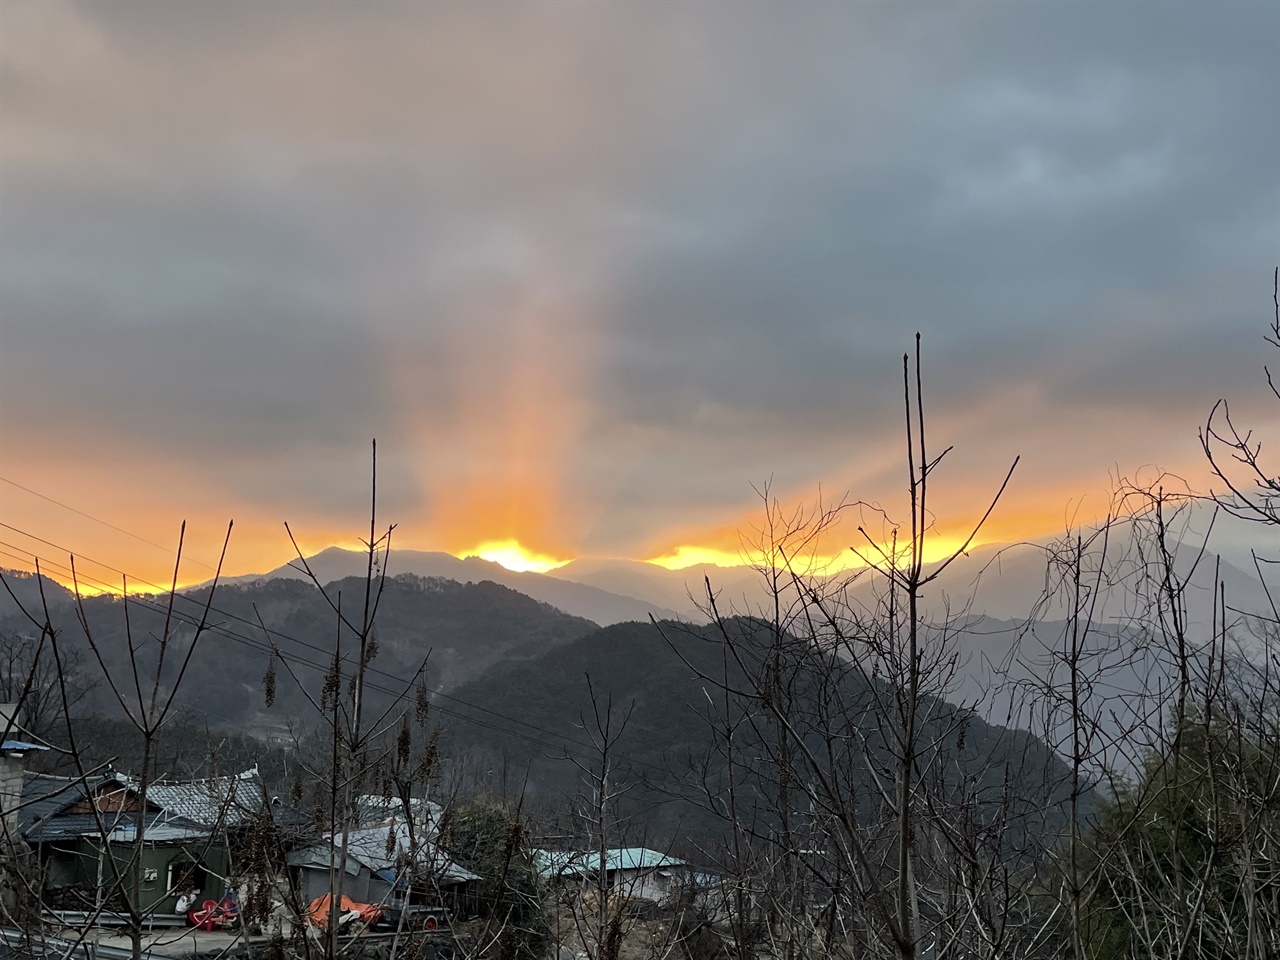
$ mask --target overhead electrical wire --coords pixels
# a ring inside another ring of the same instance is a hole
[[[558,752],[596,755],[599,751],[593,744],[564,735],[441,691],[435,691],[431,697],[439,698],[553,738],[552,743],[449,708],[439,704],[433,704],[439,712],[464,722]],[[268,654],[273,653],[273,646],[243,635],[220,624],[207,624],[205,628],[238,643]],[[73,554],[77,557],[167,595],[171,589],[131,575],[116,567],[80,554]],[[274,653],[291,663],[324,673],[330,669],[330,663],[318,663],[297,654],[274,648]],[[25,562],[27,555],[52,568],[71,574],[71,568],[0,539],[0,545],[19,551],[26,556],[8,555]],[[266,634],[328,656],[331,650],[267,627]],[[68,554],[74,553],[61,545],[1,521],[0,526],[22,536]],[[210,612],[248,626],[259,632],[264,629],[262,625],[215,606],[209,606]],[[634,769],[642,767],[662,772],[663,778],[646,777],[651,784],[666,778],[671,772],[648,761],[630,760],[625,763]],[[114,593],[116,586],[86,575],[76,569],[75,575],[79,580]],[[162,612],[168,608],[142,595],[130,595],[129,602],[142,604]],[[404,695],[404,691],[392,689],[368,680],[365,685],[376,691],[398,698]],[[390,680],[404,679],[369,665],[365,670]],[[174,598],[198,606],[202,611],[205,604],[180,592]],[[175,612],[189,626],[198,626],[198,620]],[[79,514],[88,515],[50,498],[45,498]]]
[[[30,495],[50,503],[166,553],[172,559],[176,552],[171,546],[166,546],[61,501],[3,476],[0,476],[0,483],[5,483]],[[184,551],[183,558],[211,571],[216,571],[216,567],[193,557]]]
[[[436,695],[468,707],[558,738],[591,750],[591,744],[565,737],[519,719],[507,716],[496,711],[438,691]],[[217,625],[209,625],[207,629],[212,629],[230,638],[270,654],[273,648],[263,643]],[[327,655],[331,653],[329,649],[270,628],[265,628],[268,634],[310,650]],[[250,627],[257,633],[263,630],[262,625],[215,606],[209,606],[210,611]],[[82,558],[127,577],[134,582],[155,588],[162,594],[168,594],[169,589],[139,578],[133,578],[123,571],[87,557]],[[331,665],[325,661],[318,663],[293,654],[289,660],[326,673]],[[113,592],[116,587],[96,578],[86,576],[77,570],[74,574],[78,579]],[[1,526],[60,550],[65,549],[59,545],[1,522]],[[130,602],[139,603],[158,609],[165,609],[162,605],[146,599],[147,594],[129,596]],[[390,680],[402,680],[403,678],[368,665],[365,673],[372,673]],[[32,553],[28,555],[72,575],[71,568]],[[395,696],[403,696],[403,691],[396,691],[374,683],[365,683],[372,689]],[[203,610],[204,603],[178,592],[174,598],[189,603]],[[183,621],[195,627],[199,622],[188,617]],[[17,545],[1,542],[12,549],[22,550]],[[284,651],[276,651],[283,657]]]

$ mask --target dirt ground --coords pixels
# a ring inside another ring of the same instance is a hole
[[[678,943],[673,944],[669,920],[643,920],[633,919],[627,921],[618,960],[685,960],[687,954]],[[560,947],[560,957],[566,960],[588,956],[577,934],[571,914],[562,911],[553,926],[553,942]],[[554,958],[556,954],[554,947],[548,954]]]
[[[143,948],[154,955],[174,957],[189,957],[194,953],[206,954],[223,950],[244,938],[238,931],[204,931],[191,927],[174,927],[157,930],[143,937]],[[86,939],[109,947],[131,949],[131,941],[127,935],[111,930],[96,930],[90,932]],[[76,931],[66,931],[62,935],[73,939],[76,935]],[[250,942],[266,940],[261,937],[251,938]]]

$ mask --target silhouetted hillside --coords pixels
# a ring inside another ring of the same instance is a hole
[[[23,571],[11,570],[0,570],[5,582],[0,589],[0,623],[11,617],[19,617],[30,627],[30,621],[22,616],[19,606],[38,616],[43,603],[47,603],[50,609],[62,608],[74,602],[74,595],[60,584],[46,577]]]
[[[375,703],[399,692],[429,655],[428,682],[433,689],[450,687],[474,677],[500,660],[533,656],[596,629],[596,625],[492,582],[467,583],[405,575],[388,579],[377,615],[377,646],[370,691]],[[338,632],[337,616],[313,585],[294,580],[280,579],[217,588],[208,622],[215,627],[202,636],[183,684],[179,703],[218,722],[282,726],[290,720],[309,720],[313,712],[286,670],[279,670],[278,701],[273,709],[265,710],[262,685],[271,643],[278,648],[300,680],[315,690],[328,667]],[[85,617],[106,665],[119,681],[130,677],[125,626],[126,603],[117,597],[101,596],[84,600]],[[166,615],[166,598],[146,596],[128,600],[128,617],[144,676],[154,662]],[[174,603],[175,645],[168,662],[174,665],[191,638],[210,594],[206,587],[177,596]],[[99,671],[70,604],[50,610],[65,650],[81,650],[96,675]],[[364,582],[353,578],[329,584],[328,590],[354,620],[364,601]],[[15,611],[0,620],[0,633],[30,635],[32,624]],[[111,709],[108,685],[100,682],[88,709]],[[353,654],[353,634],[345,627],[340,636]]]
[[[463,583],[491,581],[601,625],[655,616],[662,618],[678,616],[676,611],[665,607],[647,594],[629,594],[604,587],[533,572],[510,571],[497,563],[477,557],[459,558],[443,552],[396,549],[390,556],[388,570],[397,575],[404,573],[427,578],[445,578]],[[306,560],[321,583],[355,576],[363,578],[367,562],[366,553],[331,546]],[[294,561],[262,574],[234,578],[234,582],[244,584],[273,579],[301,579],[305,577],[298,562]]]
[[[476,714],[481,724],[451,718],[446,725],[451,754],[481,753],[530,772],[530,788],[547,796],[581,790],[581,773],[564,755],[598,759],[587,744],[594,719],[587,675],[602,709],[611,697],[615,714],[632,713],[616,748],[616,782],[631,784],[628,803],[657,830],[715,832],[724,825],[705,810],[693,773],[716,748],[712,725],[724,695],[701,675],[717,678],[727,675],[730,686],[741,690],[748,686],[744,672],[731,658],[727,662],[714,628],[674,624],[625,623],[600,629],[525,661],[499,663],[478,678],[451,691],[454,696],[511,718],[497,721],[491,714]],[[967,781],[999,792],[1008,779],[1018,800],[1029,810],[1040,811],[1061,800],[1065,764],[1042,742],[1027,732],[996,726],[942,701],[930,700],[922,711],[935,732],[950,729],[963,715],[965,732],[942,747],[951,783]],[[864,712],[870,729],[875,708],[870,682],[849,672],[839,685],[849,711]],[[822,680],[800,668],[791,679],[791,694],[804,704],[821,695]],[[763,645],[766,630],[739,619],[734,628],[748,661],[762,654],[762,646],[751,649],[753,630]],[[872,738],[872,754],[886,763],[887,747]],[[753,708],[739,700],[730,709],[739,713]],[[1061,824],[1066,811],[1049,817]]]

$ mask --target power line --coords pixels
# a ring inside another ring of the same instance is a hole
[[[124,528],[79,509],[3,476],[0,476],[0,481],[33,496],[55,505],[166,553],[170,558],[177,552],[171,547],[165,546]],[[215,567],[184,553],[185,558],[201,567],[214,571]]]
[[[491,709],[470,703],[439,691],[436,695],[492,715],[512,723],[516,723],[534,730],[561,738],[570,743],[589,748],[591,745],[547,731],[525,721],[503,715]],[[319,645],[293,637],[277,630],[265,628],[267,633],[315,652],[328,655],[331,651]],[[82,555],[85,560],[138,582],[155,588],[162,593],[168,594],[169,589],[139,578],[132,578],[123,570]],[[214,606],[209,606],[210,611],[260,631],[264,629],[261,624]],[[0,527],[6,528],[58,550],[65,550],[62,546],[4,523],[0,523]],[[68,567],[53,562],[55,567],[110,590],[111,586],[95,578],[84,576]],[[266,645],[230,631],[219,629],[225,635],[250,643],[269,653],[272,649]],[[370,665],[365,671],[392,680],[404,679]],[[326,671],[330,668],[327,662],[315,663],[298,657],[298,661],[318,670]],[[182,593],[176,593],[175,598],[197,606],[203,609],[204,604]],[[399,696],[397,692],[373,684],[375,690]],[[152,604],[135,595],[131,601]],[[22,549],[12,544],[4,544],[14,549]],[[38,557],[32,552],[31,557]]]
[[[447,716],[557,752],[594,755],[597,748],[589,742],[578,740],[438,690],[432,695],[511,724],[518,725],[552,738],[554,743],[436,704],[436,709]],[[288,653],[218,624],[206,624],[206,629],[242,645],[268,655],[275,654],[291,663],[325,674],[330,668],[330,663],[313,661],[296,653]],[[329,657],[331,651],[316,644],[296,638],[277,630],[266,628],[267,634]],[[71,568],[1,540],[0,545],[19,551],[53,568],[72,573]],[[129,575],[120,569],[85,556],[90,562],[167,594],[169,589]],[[263,626],[215,606],[209,606],[211,612],[261,631]],[[647,761],[629,760],[625,763],[634,769],[642,767],[660,771],[664,776],[659,778],[649,777],[649,782],[662,782],[670,771]],[[58,550],[66,550],[62,546],[8,524],[0,523],[5,528]],[[167,611],[167,606],[144,596],[129,596],[129,602],[143,605],[162,613]],[[366,687],[398,699],[406,693],[368,680]],[[78,579],[114,592],[114,586],[77,572]],[[404,679],[369,665],[366,671],[393,681]],[[174,615],[179,621],[194,627],[199,625],[199,620],[175,610]],[[174,598],[194,605],[203,611],[205,604],[180,592]],[[25,562],[25,558],[7,554]]]
[[[454,702],[473,710],[493,716],[506,722],[516,724],[588,750],[595,750],[594,745],[584,741],[574,739],[545,729],[518,718],[510,717],[490,708],[468,702],[443,691],[437,691],[433,696]],[[69,548],[25,531],[6,523],[0,522],[0,526],[57,550],[73,555],[126,578],[153,588],[160,593],[166,594],[170,592],[171,588],[132,576],[120,569],[82,554],[75,554]],[[219,608],[210,606],[209,610],[252,628],[255,632],[265,630],[269,636],[273,636],[326,655],[330,654],[328,649],[290,636],[279,631],[264,627],[261,623],[251,621]],[[102,520],[76,508],[0,476],[0,480],[87,518],[103,524],[160,549],[167,549],[152,541]],[[79,578],[89,580],[114,593],[114,587],[94,578],[88,578],[67,567],[54,564]],[[403,679],[372,666],[365,670],[391,680]],[[327,663],[322,666],[305,661],[308,666],[326,671],[330,668]],[[480,725],[481,722],[473,718],[459,717]],[[197,603],[183,594],[177,594],[181,599]],[[399,695],[392,691],[374,687],[391,695]],[[216,568],[201,564],[216,573]]]
[[[469,702],[442,691],[436,691],[433,696],[451,701],[473,710],[490,715],[508,723],[516,724],[586,750],[595,751],[594,744],[571,738],[520,719],[508,716],[490,708]],[[0,480],[23,491],[166,552],[171,556],[176,552],[142,536],[0,475]],[[82,554],[77,554],[63,546],[0,521],[0,526],[53,548],[81,558],[133,581],[152,587],[162,594],[168,594],[173,589],[139,578],[130,576],[125,571]],[[210,605],[209,610],[248,626],[256,632],[265,630],[267,634],[329,656],[329,650],[269,628]],[[513,731],[505,731],[494,725],[455,713],[438,706],[441,711],[458,718],[507,735],[526,737]],[[242,643],[246,642],[266,652],[272,652],[267,646],[220,627],[217,631]],[[365,670],[391,680],[404,679],[368,665]],[[114,592],[114,586],[92,578],[88,578],[75,571],[76,576],[96,583],[106,590]],[[328,663],[321,666],[297,657],[297,662],[318,670],[329,670]],[[372,688],[399,698],[401,693],[371,683]],[[193,558],[189,559],[217,574],[217,568]],[[177,597],[192,603],[199,603],[179,592]],[[661,768],[643,761],[634,761],[657,770]],[[70,573],[70,568],[54,564]]]
[[[273,649],[265,644],[216,624],[206,624],[206,630],[219,634],[230,640],[268,655],[274,654],[296,666],[302,666],[322,673],[331,669],[329,664],[310,660],[295,653],[287,653]],[[438,710],[448,716],[533,743],[551,749],[561,749],[561,744],[548,743],[531,736],[502,728],[489,722],[462,714],[445,707],[437,706]],[[507,717],[488,709],[454,697],[449,698],[477,710],[494,714],[513,723],[518,723],[560,739],[567,743],[589,746],[516,719]],[[143,595],[130,597],[129,602],[139,604],[162,613],[168,611],[164,605]],[[366,682],[367,688],[398,698],[403,695],[403,691],[396,691],[375,682]],[[175,611],[173,615],[177,621],[189,626],[198,626],[199,621],[180,611]],[[28,554],[45,565],[70,572],[70,568],[34,554]],[[108,586],[92,577],[81,577],[92,583]],[[0,545],[19,550],[16,546],[0,540]],[[26,559],[7,551],[0,551],[16,559]],[[301,641],[293,641],[315,649],[319,648]],[[386,673],[367,668],[371,672],[377,672],[389,677]],[[191,600],[180,595],[176,599]],[[221,612],[211,607],[212,612]]]

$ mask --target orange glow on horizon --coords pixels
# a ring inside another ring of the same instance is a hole
[[[496,563],[513,572],[527,572],[544,573],[567,564],[571,560],[559,559],[525,549],[515,538],[503,540],[489,541],[461,554],[462,557],[473,556]]]
[[[794,557],[781,553],[771,559],[760,551],[743,549],[733,552],[710,547],[682,544],[669,553],[649,558],[644,561],[669,570],[679,570],[703,564],[725,567],[782,565],[788,564],[804,575],[829,575],[888,563],[890,548],[887,544],[874,545],[864,542],[861,546],[832,552],[806,552]],[[926,564],[945,560],[965,545],[963,538],[936,536],[926,539],[923,559]],[[908,562],[900,543],[896,563],[900,568]],[[969,550],[975,549],[985,542],[976,540],[968,545]]]
[[[755,564],[755,562],[742,551],[731,552],[710,547],[683,544],[676,547],[670,553],[649,558],[643,561],[670,570],[677,570],[704,564],[725,567],[730,567]]]

